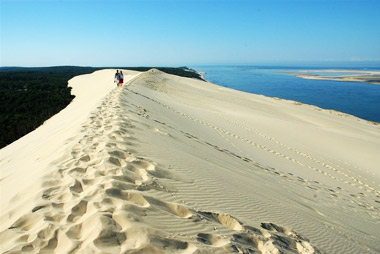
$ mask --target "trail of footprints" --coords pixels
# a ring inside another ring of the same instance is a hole
[[[333,171],[339,174],[352,181],[351,185],[370,191],[372,191],[378,195],[380,195],[380,191],[379,191],[358,179],[344,172],[348,172],[353,173],[347,168],[343,168],[338,165],[334,167],[313,157],[310,155],[300,151],[285,144],[279,141],[274,138],[267,135],[254,128],[249,128],[228,118],[223,115],[219,114],[219,117],[228,122],[246,130],[251,133],[259,136],[271,141],[276,144],[285,148],[288,150],[293,152],[298,155],[306,158],[320,165],[326,169]],[[307,165],[308,167],[332,178],[347,183],[347,180],[338,178],[328,173],[321,170],[316,169],[313,167]],[[373,181],[372,184],[377,185]],[[365,178],[364,180],[369,181]],[[378,188],[380,185],[377,184]],[[340,169],[337,168],[342,168]]]
[[[121,89],[115,89],[110,94],[92,115],[87,123],[83,125],[82,135],[79,141],[72,147],[70,157],[61,163],[56,170],[44,179],[40,202],[28,213],[20,217],[6,230],[0,233],[0,239],[7,239],[14,242],[2,252],[7,253],[163,253],[317,253],[321,252],[311,245],[307,239],[292,231],[271,223],[262,223],[259,229],[244,224],[229,214],[213,211],[202,211],[179,204],[180,200],[172,202],[157,198],[152,194],[164,192],[174,195],[174,192],[161,183],[160,178],[167,178],[171,175],[168,170],[158,167],[154,162],[135,156],[132,149],[137,141],[133,136],[134,123],[128,117],[128,107],[134,106],[120,100],[120,96],[124,96]],[[191,223],[202,224],[206,228],[215,228],[217,224],[227,229],[229,234],[221,234],[214,230],[209,230],[192,235],[175,236],[169,232],[162,232],[158,226],[154,227],[148,226],[143,222],[149,219],[149,211],[158,211],[166,216],[175,216]]]
[[[291,161],[303,167],[305,167],[331,178],[343,184],[347,184],[364,191],[355,193],[348,192],[344,200],[353,203],[369,212],[373,218],[379,218],[380,207],[377,205],[373,205],[362,199],[370,193],[373,194],[375,202],[380,203],[380,191],[368,184],[368,179],[361,180],[344,172],[345,171],[350,172],[349,170],[345,169],[338,165],[335,167],[325,162],[319,160],[307,154],[278,141],[274,138],[263,133],[256,129],[247,127],[223,116],[219,115],[222,119],[244,129],[253,134],[269,140],[275,144],[285,148],[298,156],[306,158],[311,163],[306,164],[298,160],[283,153],[267,147],[252,140],[242,137],[224,129],[177,110],[161,102],[132,90],[133,89],[128,89],[128,91],[152,101],[159,105],[192,121],[196,122],[213,129],[224,138],[228,136],[254,146],[259,149]],[[314,181],[313,183],[305,179],[299,177],[296,179],[311,188],[325,189],[329,192],[331,197],[339,197],[344,190],[340,188],[336,190],[332,190],[327,187],[320,186],[316,187],[319,183]],[[294,176],[291,174],[282,173],[277,169],[262,167],[267,171],[274,174],[285,177],[289,179]],[[232,154],[233,156],[238,157],[247,162],[255,162],[253,158],[243,157]],[[214,148],[227,153],[231,153],[231,152],[208,143],[205,140],[205,143],[214,147]],[[330,171],[342,176],[342,177],[333,175]],[[318,166],[312,166],[311,164],[320,165]],[[192,135],[187,133],[185,135]]]

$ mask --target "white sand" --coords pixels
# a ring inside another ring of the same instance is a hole
[[[164,74],[155,70],[140,74],[128,71],[125,79],[131,83],[119,89],[112,83],[114,70],[106,70],[74,78],[70,82],[76,97],[73,103],[36,130],[0,151],[1,225],[0,230],[1,252],[96,253],[236,253],[380,253],[380,126],[339,112],[322,110],[313,106],[235,91],[205,82]]]
[[[329,69],[327,70],[304,70],[297,73],[286,73],[297,77],[305,79],[324,80],[338,81],[349,82],[359,82],[368,83],[376,85],[380,85],[380,71],[372,71],[350,70],[341,70]],[[328,76],[317,74],[308,74],[304,72],[309,72],[314,73],[312,72],[325,73],[348,73],[343,75],[339,74],[333,76],[329,75]]]

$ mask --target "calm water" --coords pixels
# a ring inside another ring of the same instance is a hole
[[[195,66],[192,68],[205,73],[205,78],[211,82],[226,87],[242,91],[274,97],[298,101],[307,104],[315,105],[325,109],[332,109],[354,115],[361,118],[372,121],[380,122],[380,85],[373,85],[364,83],[301,79],[284,73],[285,72],[299,72],[303,70],[312,70],[310,68],[261,67],[243,66]],[[357,68],[356,70],[373,70],[380,71],[380,69],[369,69]],[[314,72],[319,72],[316,67]],[[327,69],[325,68],[319,68],[321,70]],[[336,67],[330,69],[337,69]]]

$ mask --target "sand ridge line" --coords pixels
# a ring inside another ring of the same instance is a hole
[[[225,128],[218,127],[205,121],[189,115],[173,108],[161,102],[140,93],[129,88],[126,88],[131,92],[137,95],[145,98],[163,107],[188,119],[215,130],[218,134],[225,138],[225,135],[254,146],[262,150],[270,153],[297,164],[304,168],[307,168],[337,181],[363,190],[367,192],[372,193],[377,197],[380,197],[380,191],[363,182],[352,176],[351,176],[320,160],[316,159],[309,155],[282,143],[273,138],[261,133],[259,135],[274,143],[286,148],[288,150],[309,160],[310,160],[318,165],[322,166],[322,169],[291,157],[291,156],[275,150],[264,145],[258,143],[250,139],[245,138],[224,129]],[[372,212],[372,216],[375,216],[380,210],[378,207],[371,205],[367,202],[356,199],[356,195],[349,191],[346,196],[346,200],[351,200],[361,208]],[[218,150],[219,150],[239,158],[247,162],[255,162],[254,158],[250,157],[242,157],[204,141],[204,142]],[[350,179],[355,182],[350,182],[340,177],[333,175],[325,170],[330,170]],[[257,134],[251,131],[250,129],[241,125],[240,127],[245,129],[251,133]],[[333,191],[332,197],[337,197],[337,191]],[[194,135],[187,134],[188,137],[192,137],[194,140]],[[301,178],[301,182],[307,182],[306,180]],[[290,177],[283,173],[282,173],[282,176]],[[232,121],[228,121],[233,124],[238,125]],[[330,191],[329,187],[324,189]],[[340,188],[340,192],[344,191]],[[231,143],[235,147],[235,146]]]
[[[160,182],[160,176],[168,177],[165,170],[161,169],[153,162],[134,155],[132,150],[138,142],[133,136],[134,122],[129,119],[127,110],[130,105],[120,102],[121,90],[114,89],[111,93],[90,117],[88,122],[83,125],[81,137],[69,152],[69,158],[56,165],[57,170],[45,179],[40,202],[28,213],[18,218],[13,218],[14,222],[11,227],[0,233],[0,237],[7,240],[4,246],[5,251],[27,251],[32,253],[47,252],[54,252],[58,253],[92,251],[96,253],[111,253],[137,250],[143,252],[193,253],[197,249],[220,248],[220,252],[237,252],[257,249],[262,251],[284,249],[302,252],[318,253],[306,239],[291,231],[283,229],[278,231],[281,227],[257,229],[244,225],[229,214],[198,210],[155,198],[153,194],[157,192],[171,193],[170,189]],[[164,217],[178,217],[197,225],[201,223],[210,228],[214,223],[219,224],[232,231],[230,235],[220,236],[209,233],[200,233],[196,236],[176,239],[146,223],[151,212],[159,212]]]
[[[191,160],[200,158],[199,163],[194,171],[199,171],[198,176],[203,175],[209,177],[209,181],[197,181],[197,186],[207,185],[201,191],[208,191],[214,193],[206,196],[210,201],[217,195],[224,190],[223,186],[218,193],[217,182],[223,180],[229,183],[226,187],[227,191],[235,193],[226,196],[230,198],[222,200],[231,207],[232,205],[239,211],[239,216],[248,221],[252,221],[249,214],[239,210],[238,202],[230,201],[232,197],[239,199],[239,196],[245,200],[255,203],[256,199],[251,197],[262,194],[260,192],[256,192],[249,194],[244,192],[244,189],[256,190],[258,188],[237,188],[242,192],[239,193],[228,187],[237,187],[233,180],[240,178],[241,183],[251,184],[247,181],[245,181],[240,177],[236,177],[236,175],[251,177],[257,185],[260,180],[275,182],[278,187],[272,186],[259,185],[262,190],[266,188],[277,190],[273,195],[279,195],[284,197],[288,196],[290,202],[294,197],[304,205],[309,206],[308,210],[315,214],[310,213],[305,209],[295,203],[289,202],[281,205],[282,200],[277,200],[276,205],[272,206],[270,204],[271,197],[265,196],[270,200],[257,199],[259,205],[265,204],[271,211],[267,213],[264,210],[264,215],[280,218],[289,218],[288,221],[293,225],[299,225],[300,220],[290,218],[296,215],[304,219],[306,218],[305,213],[313,218],[313,226],[309,230],[310,236],[313,235],[313,241],[316,239],[321,239],[319,243],[335,253],[339,252],[337,248],[331,247],[326,247],[320,234],[331,234],[328,238],[334,238],[334,234],[339,235],[342,239],[352,239],[353,235],[361,244],[361,246],[367,246],[363,242],[370,243],[372,240],[372,247],[363,247],[368,250],[377,246],[372,237],[368,237],[368,234],[359,236],[358,232],[352,234],[353,230],[345,231],[349,226],[356,228],[355,223],[351,224],[351,221],[356,221],[357,217],[366,219],[362,221],[365,225],[369,220],[373,223],[374,227],[368,226],[373,229],[377,223],[373,219],[378,217],[379,213],[378,211],[379,207],[376,203],[376,199],[371,198],[373,194],[355,188],[351,185],[337,181],[316,171],[309,171],[317,173],[313,174],[309,173],[305,174],[302,171],[308,172],[301,166],[294,167],[289,163],[281,162],[273,155],[274,164],[269,161],[262,160],[260,157],[265,155],[265,153],[259,153],[260,149],[254,150],[249,148],[246,143],[216,130],[177,113],[164,107],[157,107],[157,103],[151,100],[155,100],[188,115],[199,120],[206,119],[205,122],[218,127],[221,124],[222,129],[255,142],[269,148],[272,148],[271,142],[262,138],[250,137],[245,129],[233,128],[232,124],[222,123],[216,117],[217,113],[223,112],[224,108],[230,108],[234,109],[234,105],[228,103],[227,96],[231,100],[236,99],[233,91],[219,92],[216,87],[206,85],[201,83],[189,81],[189,88],[186,82],[182,82],[178,84],[169,79],[165,81],[166,91],[163,92],[155,87],[146,86],[143,82],[137,82],[131,85],[131,89],[136,92],[151,98],[149,99],[133,93],[130,93],[131,100],[139,102],[140,110],[142,119],[146,119],[146,126],[155,126],[169,133],[169,138],[159,138],[153,135],[151,137],[156,141],[167,142],[184,151],[188,152],[192,155]],[[318,114],[308,117],[311,121],[318,120],[316,126],[337,126],[336,128],[347,128],[346,124],[355,124],[353,121],[341,119],[338,120],[344,122],[342,126],[337,123],[334,117]],[[243,113],[237,112],[233,119],[244,120],[240,122],[250,122],[254,127],[256,123],[243,117],[249,117],[248,111],[254,114],[258,110],[254,109],[261,104],[248,104],[252,99],[247,97],[247,101],[243,100],[239,108],[241,108]],[[340,223],[343,223],[338,211],[349,211],[353,212],[348,217],[349,222],[340,227],[330,228],[325,225],[325,221],[330,221],[333,219],[321,216],[320,214],[335,214],[335,220]],[[312,149],[308,149],[304,154],[312,154],[314,159],[322,155],[322,161],[339,169],[339,165],[343,160],[339,159],[331,164],[328,159],[330,155],[323,157],[323,152],[313,153]],[[301,156],[295,156],[293,152],[289,153],[287,149],[279,146],[272,149],[279,151],[304,163],[308,164],[307,160]],[[293,207],[295,210],[287,215],[277,214],[275,210],[271,210],[271,208],[278,209],[285,208],[288,213],[289,207]],[[194,197],[194,203],[208,206],[202,199],[194,194],[188,195],[192,200]],[[255,205],[247,203],[244,207],[251,207],[253,213],[261,217],[262,219],[262,215]],[[284,111],[277,108],[279,106],[285,106],[285,110],[300,110],[296,107],[289,108],[282,104],[275,107],[275,113]],[[275,104],[264,98],[255,98],[253,95],[252,100],[262,101],[266,104]],[[259,117],[252,115],[252,119],[256,119],[261,120],[262,111],[258,109]],[[185,158],[172,163],[179,165],[186,162]],[[338,174],[334,175],[334,171],[324,170],[337,177],[345,179]],[[354,243],[349,247],[345,245],[345,251],[356,247]],[[242,158],[256,158],[251,162],[243,161]],[[319,168],[325,169],[320,165],[314,163],[309,165]],[[204,90],[210,90],[210,95],[205,92],[206,97],[201,95]],[[213,152],[204,145],[214,148],[218,152]],[[159,153],[166,157],[166,154],[154,152],[153,155],[159,157]],[[244,111],[243,103],[247,103],[248,110]],[[256,169],[261,169],[269,174],[262,174]],[[254,163],[258,161],[263,165],[269,165],[262,167]],[[230,175],[230,177],[224,179],[220,174]],[[345,163],[345,168],[356,170]],[[222,161],[214,161],[213,158],[223,158]],[[279,123],[286,117],[281,114]],[[192,148],[201,149],[201,152],[195,152]],[[315,227],[319,229],[318,233],[313,234]],[[367,231],[364,226],[360,226],[363,232]],[[372,131],[376,128],[368,127],[368,131]],[[216,202],[213,203],[219,207],[224,207]],[[276,118],[268,120],[271,122],[276,122]],[[185,190],[191,192],[191,185]],[[212,93],[211,90],[216,88],[217,92]],[[240,163],[232,158],[241,159]],[[201,161],[207,164],[207,166],[202,166]],[[300,112],[291,112],[297,116]],[[257,122],[257,126],[262,126],[262,123]],[[232,114],[233,110],[227,110],[227,112]],[[213,187],[205,188],[210,185],[216,185]],[[210,102],[210,108],[205,105]],[[276,133],[280,136],[286,133]],[[223,139],[218,138],[222,133]],[[349,169],[347,174],[352,176]],[[310,225],[307,221],[303,221],[305,224]],[[308,113],[304,109],[301,113]],[[319,117],[322,119],[314,119],[313,117]],[[332,156],[335,151],[330,150]],[[372,232],[376,237],[376,232],[372,230]],[[337,142],[340,143],[336,138],[332,138]],[[305,127],[309,127],[309,125],[302,124]],[[148,79],[153,79],[154,74]],[[188,142],[182,138],[188,138]],[[314,144],[309,142],[312,148]],[[289,170],[289,167],[297,168]],[[362,182],[367,183],[363,178]],[[184,99],[184,104],[180,103]],[[197,103],[207,103],[198,105]],[[226,113],[226,117],[231,116]],[[357,125],[362,127],[362,123]],[[273,128],[268,128],[269,132]],[[348,131],[353,131],[349,127]],[[230,208],[229,212],[234,212]],[[378,136],[373,135],[374,139]],[[306,225],[303,229],[307,230]],[[158,80],[163,79],[160,76]],[[275,115],[272,117],[279,117]],[[218,170],[218,172],[211,170]]]
[[[50,165],[39,192],[39,197],[26,210],[12,205],[4,216],[6,223],[0,232],[1,248],[4,252],[59,253],[75,252],[112,253],[320,253],[306,238],[294,232],[299,232],[311,238],[312,243],[333,253],[372,253],[378,250],[377,219],[379,213],[371,192],[357,191],[355,186],[345,185],[334,179],[255,146],[244,140],[251,140],[259,145],[320,169],[345,180],[350,180],[271,140],[271,136],[291,148],[304,147],[296,150],[317,159],[368,184],[363,178],[358,178],[352,165],[345,164],[339,167],[346,157],[330,160],[333,149],[320,150],[310,142],[311,150],[301,144],[302,140],[288,138],[271,125],[280,126],[280,131],[289,131],[289,127],[280,125],[290,120],[301,132],[312,126],[308,122],[315,122],[317,126],[328,126],[326,138],[339,143],[339,139],[330,134],[330,128],[348,128],[341,136],[338,131],[333,133],[339,137],[353,134],[357,137],[352,143],[369,152],[368,137],[375,138],[373,144],[377,144],[375,129],[346,119],[338,119],[279,102],[226,90],[221,91],[211,84],[167,75],[153,70],[142,74],[126,87],[115,89],[102,100],[102,104],[81,124],[83,130],[69,140],[61,158]],[[369,166],[361,160],[348,160],[362,169]],[[235,124],[241,124],[245,127],[255,127],[250,131]],[[361,127],[369,132],[358,135]],[[110,70],[107,74],[106,80],[114,74]],[[367,210],[366,205],[374,206],[373,210]],[[326,134],[326,128],[316,134]],[[171,108],[159,106],[157,101]],[[352,123],[356,129],[349,128]]]

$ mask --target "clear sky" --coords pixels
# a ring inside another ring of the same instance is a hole
[[[99,66],[170,66],[220,64],[255,64],[301,62],[333,62],[380,61],[380,0],[141,0],[5,0],[1,0],[1,66],[41,66],[64,65]]]

